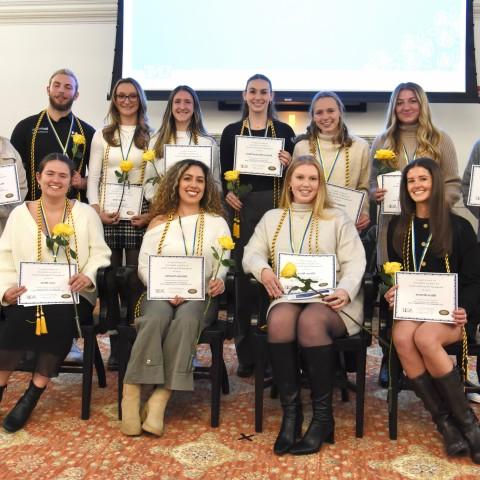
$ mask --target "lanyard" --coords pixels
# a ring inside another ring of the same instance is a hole
[[[430,232],[426,243],[421,254],[419,263],[417,268],[417,258],[416,251],[415,232],[414,222],[413,218],[411,222],[412,234],[412,248],[413,266],[415,272],[420,272],[421,270],[424,259],[432,239],[432,235]]]
[[[341,147],[338,149],[336,154],[332,165],[328,174],[327,174],[324,163],[322,154],[319,139],[318,141],[318,137],[316,141],[317,143],[317,148],[318,150],[320,163],[324,172],[324,173],[326,180],[327,184],[328,183],[338,160],[341,149]]]
[[[269,124],[268,119],[267,122],[264,134],[263,136],[266,137],[268,136],[268,132]],[[248,118],[248,128],[249,136],[252,136],[250,125],[250,122]]]
[[[295,253],[294,242],[292,228],[292,213],[290,209],[288,210],[289,218],[289,228],[290,244],[292,253]],[[313,214],[313,210],[312,212],[309,219],[301,240],[300,247],[298,253],[302,253],[303,245],[305,240],[306,234],[310,226],[310,224],[312,220]]]
[[[74,118],[73,113],[72,116],[71,121],[67,136],[66,142],[67,143],[63,144],[59,136],[57,131],[54,126],[52,121],[48,113],[49,112],[46,113],[48,121],[53,131],[55,136],[58,143],[61,148],[63,156],[64,155],[66,155],[67,150],[70,139],[73,126]]]
[[[412,160],[410,160],[406,149],[405,144],[401,144],[403,145],[404,155],[407,162],[407,164],[416,159],[417,148],[415,148],[414,154]]]
[[[185,253],[186,256],[190,255],[188,253],[188,251],[185,236],[182,224],[181,217],[179,216],[178,218],[180,227],[182,234],[183,241]],[[193,256],[194,252],[196,239],[197,231],[197,229],[199,217],[197,217],[197,222],[196,220],[194,234],[192,244],[192,249],[191,251]]]
[[[47,238],[52,236],[49,229],[45,212],[43,206],[43,205],[40,201],[42,220],[43,224],[45,228]],[[66,218],[66,212],[67,214],[66,208],[66,204],[65,204],[62,223],[64,223]]]
[[[128,148],[126,158],[124,155],[123,151],[121,135],[120,130],[118,130],[120,145],[120,147],[122,159],[124,161],[128,160],[128,157],[132,146],[134,141],[134,135],[133,135],[129,145]]]

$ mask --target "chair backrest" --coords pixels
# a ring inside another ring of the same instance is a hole
[[[105,333],[108,329],[108,325],[113,325],[117,323],[116,321],[120,316],[120,311],[117,292],[116,277],[116,273],[115,268],[109,266],[98,269],[96,279],[98,296],[100,305],[100,307],[96,329],[98,333]]]
[[[135,318],[135,309],[138,301],[142,294],[146,292],[146,288],[138,277],[137,267],[131,266],[123,266],[116,269],[116,283],[118,290],[118,296],[120,300],[120,323],[125,325],[132,324]]]

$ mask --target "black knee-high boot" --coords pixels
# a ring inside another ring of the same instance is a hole
[[[302,352],[305,362],[305,366],[310,383],[312,403],[312,419],[309,427],[302,439],[290,449],[290,453],[297,455],[303,455],[318,452],[323,442],[334,443],[334,423],[332,405],[332,399],[333,381],[335,362],[335,351],[333,345],[303,348]]]
[[[475,414],[471,408],[464,392],[463,384],[458,371],[455,367],[451,372],[444,376],[433,379],[440,393],[444,399],[453,417],[466,440],[470,448],[470,454],[472,459],[475,463],[480,464],[480,427],[479,422]]]
[[[4,429],[10,432],[15,432],[23,427],[29,418],[39,399],[46,387],[40,388],[34,385],[33,381],[31,381],[29,386],[21,398],[19,399],[17,403],[5,418],[3,424]]]
[[[296,342],[289,343],[269,343],[269,349],[274,382],[278,388],[283,414],[281,428],[274,445],[274,454],[281,455],[287,453],[294,444],[301,433],[303,418],[300,396],[299,367],[298,364],[298,347]]]
[[[6,385],[2,386],[0,386],[0,403],[2,400],[4,391],[6,390]]]
[[[439,432],[443,437],[447,453],[449,456],[465,454],[468,452],[468,445],[459,430],[451,416],[449,409],[443,399],[440,395],[429,373],[425,371],[423,374],[410,380],[412,386],[415,393],[422,401],[425,407],[430,414]]]

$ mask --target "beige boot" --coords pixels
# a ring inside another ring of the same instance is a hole
[[[147,416],[142,425],[142,429],[157,436],[162,436],[164,428],[164,417],[166,406],[171,395],[171,390],[159,387],[155,389],[147,403]]]
[[[123,384],[122,407],[122,411],[121,432],[126,435],[131,436],[139,436],[142,432],[140,417],[140,400],[141,386],[137,384]]]

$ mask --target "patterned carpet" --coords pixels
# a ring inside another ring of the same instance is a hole
[[[281,421],[279,403],[265,395],[265,411],[264,432],[255,435],[253,423],[253,388],[251,379],[243,380],[234,375],[236,364],[233,345],[227,344],[225,354],[230,374],[231,394],[222,397],[221,423],[219,428],[211,429],[209,425],[209,381],[197,381],[195,393],[174,393],[167,410],[165,435],[161,438],[145,436],[130,439],[120,434],[116,405],[116,375],[108,373],[108,387],[103,390],[94,385],[91,420],[80,421],[80,375],[63,374],[50,385],[38,404],[32,419],[25,429],[14,434],[9,434],[0,429],[0,479],[82,480],[205,479],[252,480],[269,479],[439,479],[479,479],[480,469],[467,458],[448,460],[443,452],[441,442],[428,415],[411,392],[402,392],[400,398],[398,442],[388,440],[386,392],[377,387],[376,380],[379,364],[379,348],[371,347],[368,358],[368,368],[365,435],[362,440],[354,437],[354,395],[348,403],[341,403],[338,391],[335,395],[336,444],[324,446],[319,454],[302,457],[272,455],[272,446]],[[28,380],[28,374],[18,373],[13,377],[0,408],[1,420],[24,390]],[[103,352],[107,351],[107,338],[101,338]],[[208,354],[201,350],[199,359],[204,362]],[[308,405],[308,392],[304,392],[304,403]]]

